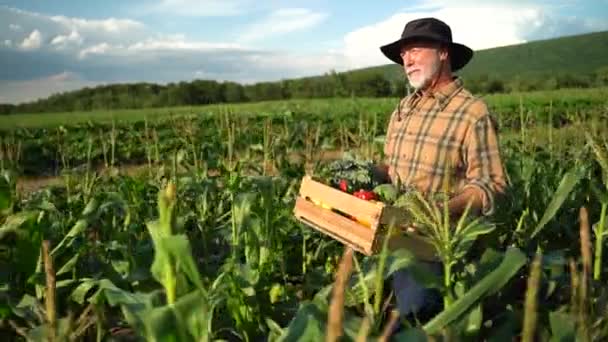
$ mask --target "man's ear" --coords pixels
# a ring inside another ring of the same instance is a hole
[[[440,61],[443,61],[447,60],[448,56],[448,49],[445,47],[441,47],[440,52],[439,50],[439,55]]]

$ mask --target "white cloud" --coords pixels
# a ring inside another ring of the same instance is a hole
[[[25,50],[35,50],[40,48],[42,43],[42,36],[39,30],[33,30],[28,37],[26,37],[20,45],[21,48]]]
[[[8,39],[5,39],[7,40],[3,40],[5,41],[3,42],[5,46],[10,47],[12,46],[12,41]]]
[[[79,54],[79,58],[81,58],[81,59],[93,54],[103,54],[107,52],[111,47],[108,43],[104,42],[104,43],[97,44],[86,48],[81,50]]]
[[[189,41],[181,37],[160,37],[158,38],[153,38],[140,42],[135,43],[127,46],[126,49],[130,51],[147,51],[170,50],[209,50],[232,49],[239,49],[242,47],[238,44],[226,43],[213,43],[205,42]]]
[[[313,27],[317,25],[327,18],[327,13],[316,12],[309,9],[301,8],[288,8],[275,11],[265,18],[253,24],[242,31],[247,32],[238,39],[242,42],[250,42],[266,38],[270,36],[274,36],[288,33]]]
[[[76,73],[68,71],[64,71],[64,72],[57,74],[52,75],[46,78],[45,79],[49,81],[56,82],[80,81],[82,80],[81,76]]]
[[[52,48],[63,47],[68,44],[74,45],[74,49],[82,42],[91,45],[107,42],[111,44],[128,43],[135,43],[153,35],[153,31],[140,22],[134,20],[117,18],[97,19],[87,19],[62,16],[50,16],[38,13],[12,8],[7,8],[0,6],[0,22],[12,22],[14,27],[21,27],[18,31],[10,29],[5,31],[0,29],[0,38],[22,42],[30,32],[36,30],[48,37]]]
[[[243,57],[248,63],[255,66],[256,70],[268,72],[272,72],[281,76],[275,79],[283,78],[318,75],[329,71],[337,67],[341,68],[344,58],[343,54],[337,53],[311,54],[285,53],[274,53],[270,54],[250,54]],[[257,76],[255,80],[259,81],[261,77]]]
[[[137,21],[129,19],[124,19],[110,18],[102,20],[94,20],[77,18],[73,18],[62,16],[53,16],[49,19],[67,28],[76,29],[87,31],[93,31],[114,34],[119,34],[144,29],[145,25]]]
[[[83,43],[83,37],[76,30],[72,30],[69,35],[58,35],[53,38],[50,43],[52,45],[56,47],[61,49],[66,47],[71,44],[80,45]]]
[[[21,26],[16,24],[9,24],[9,30],[17,32],[22,30]]]
[[[138,12],[157,13],[170,14],[191,17],[219,17],[239,15],[245,13],[250,6],[256,3],[252,0],[163,0],[151,6],[143,8],[137,8]]]

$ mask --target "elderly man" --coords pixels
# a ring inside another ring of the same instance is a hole
[[[452,215],[458,217],[465,209],[468,203],[472,202],[471,213],[489,215],[493,212],[496,195],[504,191],[506,182],[500,155],[497,136],[487,105],[464,88],[462,80],[452,74],[466,65],[472,59],[473,51],[464,45],[452,42],[451,28],[446,24],[434,18],[423,18],[407,23],[400,39],[380,48],[383,54],[391,60],[403,66],[409,82],[416,90],[402,100],[391,116],[386,135],[384,171],[392,182],[415,188],[427,194],[441,191],[443,178],[448,176],[452,190],[456,190],[449,201],[449,209]],[[430,304],[428,290],[419,285],[405,269],[395,274],[392,280],[397,300],[397,306],[402,316],[414,314]],[[437,271],[441,269],[436,263],[428,265]]]

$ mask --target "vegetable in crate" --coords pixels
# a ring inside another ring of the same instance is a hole
[[[339,188],[344,192],[352,193],[353,192],[353,188],[352,183],[345,179],[341,179],[339,182]]]
[[[394,203],[397,199],[398,195],[398,191],[396,187],[392,184],[380,184],[374,188],[374,192],[380,201],[384,202],[385,203],[390,204]]]
[[[369,201],[372,200],[376,200],[376,196],[374,192],[361,189],[360,189],[353,194],[353,195],[358,198]]]
[[[333,187],[352,194],[359,189],[372,190],[382,183],[381,177],[376,176],[374,163],[370,161],[357,160],[353,158],[347,158],[335,161],[324,167],[321,171],[319,176],[326,181],[326,183]]]
[[[332,207],[325,203],[319,200],[313,199],[310,200],[314,203],[312,204],[314,204],[321,207],[325,209],[331,210],[332,208]]]

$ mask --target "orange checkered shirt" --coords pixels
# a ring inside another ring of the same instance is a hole
[[[445,175],[449,173],[449,187],[451,195],[468,187],[472,187],[477,190],[483,200],[483,215],[491,215],[494,211],[495,194],[503,192],[506,186],[506,179],[501,160],[497,134],[487,106],[484,101],[474,96],[464,88],[462,80],[456,76],[452,81],[430,95],[416,92],[401,100],[400,104],[392,114],[388,125],[384,147],[385,161],[392,182],[406,187],[412,187],[426,194],[441,192]]]

